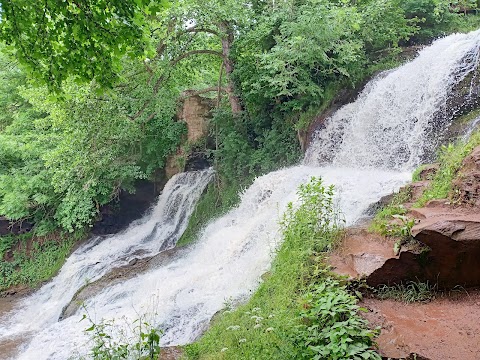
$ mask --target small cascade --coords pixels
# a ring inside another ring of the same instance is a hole
[[[480,124],[480,116],[478,116],[472,121],[470,123],[463,136],[462,137],[462,141],[467,142],[474,132],[476,130],[477,130]]]
[[[302,165],[273,172],[260,177],[242,194],[239,206],[207,225],[194,246],[162,265],[123,282],[108,286],[86,301],[85,305],[96,320],[113,319],[131,323],[144,313],[152,314],[151,323],[163,329],[162,345],[176,345],[191,342],[206,329],[212,316],[222,308],[226,300],[241,300],[247,298],[258,285],[262,274],[267,271],[281,239],[278,221],[289,201],[296,201],[297,187],[314,176],[321,176],[325,183],[335,185],[337,205],[344,215],[347,225],[354,224],[371,203],[397,189],[410,179],[412,170],[438,144],[438,127],[447,128],[450,119],[442,117],[451,89],[474,70],[477,62],[467,61],[480,51],[480,31],[468,34],[456,34],[437,41],[423,50],[415,60],[394,70],[383,73],[370,82],[355,102],[342,108],[326,121],[324,129],[317,133]],[[148,256],[174,244],[184,229],[195,202],[212,176],[210,171],[193,174],[182,174],[170,183],[152,213],[121,234],[91,242],[75,252],[69,259],[55,279],[21,303],[19,307],[1,320],[0,341],[27,334],[29,338],[17,354],[16,359],[66,359],[73,354],[85,354],[89,349],[85,332],[86,323],[80,322],[84,309],[62,321],[57,320],[63,307],[86,280],[93,280],[137,256]],[[182,177],[193,178],[180,184]]]
[[[162,249],[173,247],[184,231],[197,201],[213,176],[213,170],[208,170],[184,173],[176,175],[167,183],[155,207],[142,219],[133,223],[122,233],[106,237],[96,237],[77,249],[68,259],[57,276],[33,295],[22,302],[19,307],[11,317],[6,319],[0,319],[0,339],[7,334],[11,336],[27,331],[39,331],[43,328],[58,320],[64,306],[68,304],[76,292],[86,284],[100,278],[112,269],[126,265],[134,258],[144,258],[156,254]],[[26,330],[25,324],[30,324]]]

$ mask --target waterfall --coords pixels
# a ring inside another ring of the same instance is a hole
[[[431,46],[423,50],[415,60],[394,70],[380,74],[367,85],[356,101],[343,107],[327,120],[324,129],[317,134],[306,155],[306,162],[319,166],[324,163],[330,163],[337,166],[352,166],[363,168],[376,168],[406,170],[412,169],[433,152],[441,141],[442,130],[446,130],[449,119],[443,118],[449,95],[454,87],[476,69],[480,55],[480,33],[476,31],[469,34],[457,34],[438,40]],[[438,129],[439,122],[444,129]]]
[[[370,82],[354,103],[344,106],[326,121],[323,128],[316,135],[301,165],[276,171],[260,177],[242,194],[239,206],[207,225],[194,245],[166,263],[123,282],[108,286],[87,300],[85,305],[97,319],[123,319],[130,323],[143,313],[151,312],[154,324],[164,329],[162,345],[184,344],[192,341],[204,331],[213,315],[223,307],[226,300],[241,300],[247,298],[258,285],[262,274],[267,271],[280,241],[278,220],[289,201],[295,201],[297,187],[314,176],[321,176],[326,184],[335,184],[336,200],[345,217],[347,225],[354,224],[371,203],[396,190],[410,179],[412,171],[437,144],[434,134],[436,125],[448,126],[448,119],[436,120],[441,115],[453,87],[477,66],[465,60],[479,53],[480,31],[467,34],[457,34],[438,40],[420,53],[416,59],[394,70],[383,73]],[[16,336],[29,338],[15,357],[19,359],[66,359],[74,353],[85,353],[88,349],[81,309],[71,317],[57,321],[62,308],[85,281],[99,278],[110,269],[125,263],[136,254],[155,254],[166,240],[171,247],[183,230],[194,203],[212,175],[209,171],[193,174],[183,174],[169,183],[156,208],[143,220],[133,224],[126,232],[85,245],[71,256],[56,278],[22,302],[20,306],[1,320],[0,341]]]
[[[188,225],[188,220],[194,209],[195,204],[213,176],[213,170],[208,170],[184,173],[176,175],[167,183],[155,207],[145,216],[141,220],[133,222],[124,232],[111,236],[94,238],[78,248],[68,259],[57,276],[39,290],[31,297],[24,299],[11,318],[6,321],[0,320],[0,340],[7,335],[20,335],[24,332],[36,332],[58,320],[64,306],[68,304],[76,292],[88,282],[92,282],[100,278],[112,269],[126,265],[134,258],[138,259],[143,258],[156,254],[162,249],[167,249],[174,246]],[[27,330],[24,324],[29,324]]]

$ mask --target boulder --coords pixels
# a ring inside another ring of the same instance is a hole
[[[415,215],[418,223],[412,228],[412,235],[414,240],[402,245],[397,257],[394,252],[395,239],[385,238],[379,235],[369,233],[366,229],[350,229],[342,245],[330,258],[329,262],[334,272],[352,279],[365,278],[368,286],[377,287],[384,284],[391,285],[413,281],[420,281],[438,285],[439,288],[453,288],[457,286],[471,287],[480,285],[480,215],[471,210],[460,208],[453,208],[441,202],[437,206],[418,209],[410,212]]]
[[[435,164],[427,164],[422,166],[420,171],[418,175],[421,182],[422,181],[427,181],[432,180],[432,179],[437,172],[439,168],[439,164],[437,163],[433,163]]]
[[[452,288],[458,285],[467,287],[480,285],[480,214],[473,213],[467,214],[461,209],[452,211],[445,214],[434,208],[417,209],[417,213],[423,213],[424,217],[411,231],[414,238],[432,248],[425,256],[419,277],[437,284],[443,288]]]

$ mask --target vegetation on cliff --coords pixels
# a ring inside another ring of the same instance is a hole
[[[13,221],[35,222],[37,231],[45,232],[56,227],[71,231],[90,225],[97,215],[100,207],[115,198],[121,189],[132,190],[134,179],[150,177],[154,170],[163,167],[166,157],[178,147],[184,128],[175,120],[177,104],[185,90],[192,89],[205,93],[218,91],[218,108],[211,123],[216,145],[213,151],[221,182],[244,185],[258,175],[295,162],[301,155],[296,133],[306,128],[319,109],[330,100],[338,88],[357,84],[392,56],[401,44],[453,30],[473,18],[451,12],[448,2],[436,1],[413,2],[383,1],[340,2],[308,1],[252,1],[251,6],[230,2],[184,0],[162,7],[153,7],[145,2],[124,2],[107,1],[105,13],[100,14],[96,5],[70,6],[64,9],[46,5],[43,18],[38,15],[19,19],[16,10],[28,11],[19,0],[3,8],[2,35],[23,66],[18,67],[10,47],[2,47],[3,76],[6,80],[2,105],[0,214]],[[130,53],[140,54],[131,45],[133,33],[129,33],[111,17],[130,21],[136,29],[139,40],[151,53],[141,61]],[[38,87],[38,78],[51,81],[59,92],[49,94],[48,86]],[[26,25],[31,25],[46,35],[34,39]],[[94,54],[103,61],[87,60],[92,47],[98,50]],[[71,47],[85,50],[83,57],[68,51]],[[39,64],[52,63],[57,68],[35,67],[32,62]],[[88,43],[82,41],[86,30],[93,32]],[[71,56],[76,56],[77,70],[73,67]],[[60,46],[59,37],[71,40]],[[106,56],[116,45],[120,51]],[[49,46],[59,51],[48,52]]]

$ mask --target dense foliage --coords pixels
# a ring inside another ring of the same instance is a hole
[[[147,177],[155,169],[163,166],[166,156],[177,147],[184,128],[182,124],[173,122],[172,118],[175,113],[175,93],[167,90],[161,94],[165,106],[150,121],[131,121],[124,109],[131,104],[130,93],[119,90],[101,95],[97,94],[95,85],[79,85],[69,81],[64,87],[64,98],[61,102],[55,97],[49,96],[45,88],[19,86],[16,90],[20,99],[28,104],[12,113],[15,119],[0,135],[0,213],[14,220],[28,219],[41,227],[52,225],[48,228],[59,226],[69,231],[89,225],[100,207],[115,198],[121,188],[132,189],[134,179]]]
[[[0,35],[2,40],[15,47],[16,55],[20,62],[26,66],[30,73],[52,89],[58,90],[69,75],[82,80],[95,79],[103,85],[112,86],[117,77],[120,64],[121,56],[127,53],[132,56],[144,55],[146,42],[144,40],[145,14],[160,11],[162,2],[156,2],[156,6],[149,6],[149,0],[117,0],[47,1],[12,0],[1,2],[0,14],[2,19]]]

